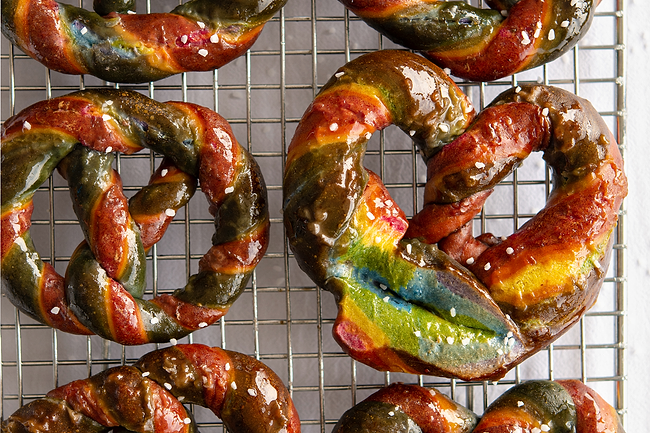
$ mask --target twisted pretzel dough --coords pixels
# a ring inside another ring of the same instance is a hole
[[[254,268],[263,256],[268,244],[269,218],[265,185],[257,163],[237,142],[226,120],[207,108],[181,102],[159,103],[135,92],[111,90],[88,90],[37,103],[6,121],[2,131],[2,276],[8,298],[21,310],[42,323],[67,332],[86,334],[93,332],[105,338],[127,345],[169,341],[211,324],[223,316],[245,287]],[[208,200],[215,224],[212,246],[199,262],[199,272],[191,277],[185,287],[171,294],[162,294],[149,301],[142,300],[145,287],[145,252],[160,239],[178,209],[188,201],[194,192],[197,178]],[[69,184],[74,207],[86,239],[72,254],[64,280],[50,264],[42,261],[35,250],[30,233],[33,194],[57,166]],[[140,150],[142,145],[166,156],[149,185],[137,193],[128,204],[122,191],[120,177],[112,168],[115,150],[129,155]]]
[[[590,26],[598,0],[486,0],[491,9],[478,8],[460,1],[420,0],[338,0],[375,29],[396,43],[419,52],[442,68],[447,68],[457,77],[478,81],[494,80],[544,64],[559,57],[572,48],[587,31]]]
[[[19,409],[2,423],[2,433],[104,432],[121,425],[133,432],[186,433],[197,431],[195,422],[182,404],[195,404],[208,408],[221,419],[231,433],[300,433],[300,421],[289,392],[275,373],[263,363],[243,354],[197,344],[176,346],[151,352],[145,355],[133,365],[110,368],[85,380],[77,380],[50,391],[45,398],[33,401]]]
[[[490,405],[480,419],[469,410],[459,405],[435,389],[413,385],[393,384],[378,391],[345,413],[334,428],[333,433],[349,433],[415,431],[426,433],[494,433],[525,432],[535,433],[550,432],[601,433],[625,433],[615,410],[593,390],[577,380],[546,381],[539,380],[525,382],[511,388]]]
[[[107,81],[122,83],[137,83],[157,80],[186,71],[208,71],[221,67],[246,52],[256,40],[266,22],[285,5],[286,0],[193,0],[178,6],[171,13],[141,14],[127,13],[132,1],[95,1],[96,13],[52,0],[2,0],[2,32],[14,45],[49,68],[67,74],[91,74]]]
[[[457,86],[438,68],[420,56],[401,51],[382,51],[361,56],[341,68],[322,89],[304,115],[289,147],[284,180],[284,216],[287,235],[298,264],[319,286],[333,293],[340,309],[333,329],[335,340],[354,358],[380,370],[449,376],[463,379],[496,378],[564,333],[595,301],[608,264],[617,212],[628,189],[617,144],[601,118],[588,102],[560,89],[544,86],[524,86],[503,93],[474,120],[473,108]],[[475,240],[471,235],[471,221],[497,182],[509,174],[531,151],[541,151],[554,172],[554,189],[543,210],[504,241],[485,235]],[[425,207],[409,222],[389,195],[378,176],[362,167],[366,144],[372,133],[394,124],[412,136],[428,164],[428,179],[425,190]]]

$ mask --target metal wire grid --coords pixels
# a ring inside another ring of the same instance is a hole
[[[182,341],[215,345],[253,355],[272,367],[283,379],[293,394],[305,432],[330,431],[343,412],[382,385],[397,381],[435,386],[480,414],[485,406],[512,384],[530,378],[579,378],[591,385],[625,416],[625,270],[624,207],[621,213],[613,258],[598,302],[582,321],[553,345],[516,368],[498,383],[470,383],[432,377],[377,372],[346,357],[329,335],[337,311],[332,296],[317,289],[298,268],[284,239],[281,210],[281,183],[286,149],[302,113],[320,87],[342,63],[367,51],[394,47],[333,0],[290,0],[287,6],[268,24],[256,45],[243,57],[213,73],[191,73],[140,86],[128,86],[160,101],[173,99],[195,102],[217,110],[232,124],[235,134],[260,162],[269,192],[272,220],[271,246],[246,291],[219,324],[197,332]],[[130,362],[158,346],[124,347],[93,337],[71,336],[45,327],[18,313],[3,295],[1,307],[1,376],[3,420],[21,405],[64,383],[93,374],[107,367]],[[478,110],[504,89],[526,81],[538,81],[566,88],[593,101],[625,150],[625,29],[624,0],[602,0],[589,34],[574,51],[552,64],[493,83],[461,83]],[[150,295],[183,286],[209,244],[212,223],[203,203],[195,198],[184,212],[179,212],[163,241],[152,249],[148,263]],[[71,77],[48,71],[2,39],[2,121],[34,102],[83,88],[111,86],[92,77]],[[533,215],[542,205],[551,187],[548,172],[541,160],[533,158],[499,186],[475,224],[477,231],[507,235]],[[407,138],[393,128],[372,137],[365,164],[381,175],[392,194],[408,215],[412,215],[421,201],[426,169]],[[36,194],[32,233],[41,255],[63,273],[72,251],[81,237],[64,182],[55,174]],[[128,195],[144,184],[160,158],[150,152],[116,158]],[[192,408],[202,431],[222,430],[221,422],[202,408]],[[152,5],[147,1],[139,10],[151,11],[170,10],[164,5]]]

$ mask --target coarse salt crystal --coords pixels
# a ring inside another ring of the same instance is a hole
[[[171,217],[175,216],[176,213],[174,209],[166,209],[165,212],[166,215]]]
[[[367,218],[372,221],[373,220],[375,219],[374,213],[373,215],[371,212],[367,212]]]
[[[450,336],[446,338],[448,344],[453,344],[454,342],[454,338]]]
[[[472,257],[471,257],[466,260],[466,264],[471,265],[475,262],[475,259]]]
[[[345,74],[344,72],[337,72],[335,75],[336,78],[339,78]]]
[[[157,324],[159,321],[160,320],[156,317],[153,317],[150,321],[151,324]]]
[[[161,176],[164,177],[168,174],[168,169],[165,169],[161,170]]]
[[[568,20],[563,21],[560,25],[563,28],[567,28],[569,25],[570,24]]]
[[[555,33],[554,29],[550,29],[548,35],[548,40],[552,40],[551,41],[555,39]]]
[[[226,363],[224,367],[226,371],[229,371],[230,369],[230,364],[228,363]]]
[[[550,427],[548,425],[544,424],[543,423],[540,427],[541,431],[547,432],[550,431]]]
[[[210,36],[210,42],[215,43],[215,44],[219,42],[219,37],[216,33]]]
[[[164,387],[168,390],[171,390],[172,389],[172,385],[168,383],[164,383]]]
[[[365,137],[366,139],[370,139],[372,135],[370,132],[366,132]]]
[[[507,247],[506,252],[509,256],[510,255],[514,253],[514,249],[511,247]]]
[[[202,57],[206,57],[208,54],[208,50],[204,49],[200,49],[198,52],[198,54],[202,56]]]
[[[31,129],[31,125],[28,121],[24,121],[23,124],[23,129],[25,130],[29,130]]]
[[[127,14],[133,15],[137,13],[136,12],[131,10],[129,10],[128,9]]]
[[[416,132],[415,130],[410,130],[409,133],[410,136],[414,136]]]
[[[507,17],[509,13],[508,10],[501,10],[500,13],[502,16]]]
[[[486,269],[486,271],[490,269],[491,267],[490,263],[489,262],[485,264],[484,269],[485,271]]]
[[[517,93],[521,92],[522,88],[519,86],[518,85],[515,89],[515,93]]]
[[[528,32],[522,31],[521,36],[522,34],[522,43],[523,45],[527,45],[531,43],[531,41],[527,33]]]
[[[389,302],[390,298],[389,296],[385,296],[383,299],[384,302]]]
[[[417,329],[414,333],[415,336],[417,337],[421,337],[421,332],[418,330]]]
[[[198,325],[199,328],[203,328],[208,326],[209,325],[205,322],[200,322]]]
[[[456,311],[454,307],[453,306],[450,310],[450,313],[451,317],[455,317],[456,315]]]
[[[88,29],[85,27],[83,27],[80,31],[82,35],[84,35],[87,33]]]
[[[60,312],[60,308],[57,306],[53,307],[50,311],[51,313],[56,315],[57,314]]]
[[[334,131],[338,130],[339,127],[337,123],[332,123],[329,127],[330,131]]]
[[[150,375],[150,373],[151,372],[147,371],[142,373],[142,377],[146,377]]]
[[[110,146],[108,146],[105,150],[106,153],[111,153],[113,150],[114,149]]]
[[[186,44],[188,41],[188,36],[186,35],[182,35],[180,39],[182,44]]]
[[[522,401],[518,401],[517,404],[518,407],[520,407],[524,406],[524,402]]]
[[[549,114],[549,110],[548,108],[544,108],[542,111],[542,115],[547,116]]]
[[[189,417],[185,417],[187,418],[183,418],[185,419],[183,420],[184,424],[189,424],[191,423],[191,419]]]
[[[177,345],[178,341],[177,343],[177,339],[173,338],[171,338],[170,341],[169,341],[172,346],[173,346]]]
[[[235,382],[231,382],[231,388],[235,390],[237,389],[237,384]]]
[[[107,121],[111,119],[111,116],[107,114],[103,114],[105,115],[102,115],[102,120]]]
[[[232,193],[233,191],[234,193],[234,187],[230,186],[225,189],[225,193],[228,194]]]
[[[250,387],[247,391],[249,395],[253,396],[253,397],[257,396],[257,391],[254,389],[250,389]]]
[[[451,69],[449,68],[444,68],[443,71],[446,75],[450,75],[451,73]]]
[[[485,164],[481,162],[476,162],[475,165],[476,168],[481,169],[485,167]]]
[[[197,25],[202,29],[206,28],[205,27],[205,23],[201,22],[202,21],[197,21]]]
[[[407,253],[410,254],[412,250],[412,246],[411,244],[407,244],[406,247]]]

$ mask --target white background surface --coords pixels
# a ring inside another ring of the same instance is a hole
[[[626,171],[630,179],[629,195],[626,204],[627,208],[628,272],[628,347],[627,356],[628,386],[628,402],[627,433],[637,433],[650,431],[650,411],[648,407],[648,388],[650,384],[650,314],[648,310],[650,306],[650,182],[648,175],[650,171],[650,154],[648,147],[650,132],[650,109],[648,105],[650,94],[650,2],[646,0],[628,0],[626,14],[628,21],[628,60],[627,69],[628,109],[627,148],[625,157]]]

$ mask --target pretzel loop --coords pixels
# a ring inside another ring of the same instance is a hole
[[[50,391],[45,398],[35,400],[19,409],[2,423],[2,432],[55,432],[66,431],[105,432],[120,425],[134,432],[187,433],[198,431],[194,420],[183,404],[197,404],[207,408],[220,418],[229,431],[236,433],[300,433],[300,422],[290,394],[278,376],[266,365],[246,355],[198,344],[187,344],[158,350],[146,354],[132,366],[113,367],[86,379],[74,381]]]
[[[489,405],[481,417],[451,399],[434,388],[395,383],[379,390],[346,412],[333,429],[334,433],[353,433],[407,431],[416,430],[425,433],[447,432],[470,433],[491,433],[516,431],[537,432],[551,431],[556,432],[625,433],[616,410],[591,388],[576,380],[564,380],[558,381],[536,380],[523,382],[510,388]]]
[[[258,166],[253,159],[237,142],[225,120],[211,110],[187,103],[158,103],[134,92],[124,91],[97,90],[80,92],[33,105],[7,121],[3,133],[2,269],[7,294],[17,307],[37,320],[68,332],[87,334],[92,331],[105,338],[126,344],[167,341],[213,323],[224,315],[245,287],[251,274],[267,248],[269,223],[265,185]],[[170,294],[161,294],[150,301],[142,300],[145,289],[145,252],[160,239],[177,211],[188,202],[196,188],[196,178],[206,196],[216,225],[211,247],[199,262],[199,272],[191,277],[185,287]],[[30,236],[32,201],[34,192],[56,166],[69,183],[75,211],[80,221],[85,240],[72,255],[64,279],[38,257]],[[112,168],[113,151],[132,153],[140,149],[140,144],[164,155],[165,159],[152,177],[148,186],[136,194],[129,203],[123,193],[120,177]]]
[[[494,80],[541,65],[556,59],[572,48],[589,29],[595,10],[601,0],[492,0],[487,2],[491,9],[478,8],[460,1],[416,0],[392,0],[380,2],[365,0],[338,0],[346,7],[375,29],[396,43],[419,52],[442,68],[448,68],[454,76],[470,80],[483,81]]]
[[[340,309],[332,333],[339,344],[354,358],[377,369],[456,377],[464,379],[497,378],[567,330],[594,303],[607,266],[618,209],[627,190],[622,161],[615,141],[597,112],[585,101],[558,89],[542,86],[523,87],[506,92],[477,117],[461,90],[439,69],[421,57],[401,51],[384,51],[361,56],[342,67],[322,89],[302,118],[289,148],[284,181],[284,216],[287,235],[300,267],[321,287],[333,293]],[[491,188],[534,150],[542,151],[556,173],[555,189],[544,209],[521,229],[503,241],[488,234],[473,239],[470,222],[490,194]],[[412,137],[427,161],[428,171],[424,208],[409,221],[376,175],[362,167],[366,144],[372,133],[394,123]]]
[[[67,74],[90,74],[111,82],[136,83],[157,80],[186,71],[208,71],[221,67],[246,52],[254,43],[268,20],[285,5],[286,0],[229,0],[225,1],[193,0],[178,6],[169,13],[145,14],[129,14],[132,3],[106,0],[94,2],[97,13],[52,0],[2,0],[2,32],[12,43],[50,69]]]

